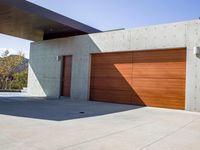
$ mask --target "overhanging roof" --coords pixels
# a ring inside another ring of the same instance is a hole
[[[74,20],[44,8],[24,0],[0,0],[0,33],[1,33],[17,37],[34,41],[37,41],[57,38],[66,37],[85,34],[101,32],[101,31]]]

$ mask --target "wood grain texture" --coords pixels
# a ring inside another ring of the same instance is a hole
[[[71,76],[72,60],[72,56],[64,56],[63,59],[63,69],[62,84],[62,91],[61,95],[64,96],[70,97],[71,85]]]
[[[132,104],[132,89],[130,85],[131,85],[132,81],[132,53],[128,52],[126,53],[116,53],[96,54],[92,55],[91,62],[92,60],[91,71],[91,85],[90,98],[95,100],[108,102],[112,102],[128,104]],[[121,73],[119,71],[120,69]]]
[[[158,107],[166,108],[183,109],[185,108],[185,89],[186,67],[186,51],[183,47],[183,49],[176,49],[144,51],[140,51],[120,53],[112,53],[96,54],[92,55],[91,76],[91,87],[90,98],[93,100],[111,102],[130,104]]]

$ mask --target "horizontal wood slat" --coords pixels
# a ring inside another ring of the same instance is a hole
[[[123,77],[119,78],[109,77],[111,78],[97,78],[93,77],[95,78],[91,78],[91,88],[94,89],[100,89],[105,90],[103,89],[111,90],[109,89],[116,90],[121,90],[128,91],[126,90],[132,91],[131,85],[132,83],[132,78],[126,78],[126,79],[125,81]],[[98,86],[98,87],[96,86],[97,84]]]
[[[127,90],[112,90],[96,89],[91,89],[91,93],[90,97],[92,101],[93,100],[105,102],[121,103],[124,104],[132,104],[132,92]]]

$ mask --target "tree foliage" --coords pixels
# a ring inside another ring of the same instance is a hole
[[[10,55],[9,57],[9,51],[7,50],[1,54],[0,61],[0,89],[22,89],[22,88],[27,86],[27,79],[28,69],[26,68],[23,70],[17,70],[18,67],[23,64],[23,63],[25,59],[23,53],[20,52],[18,55]]]
[[[28,69],[24,70],[24,71],[14,74],[14,79],[12,85],[12,89],[22,89],[22,88],[27,86],[28,71]]]

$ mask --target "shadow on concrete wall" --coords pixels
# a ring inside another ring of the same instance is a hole
[[[28,88],[31,94],[36,96],[57,97],[61,96],[61,81],[63,81],[59,79],[62,75],[63,68],[62,67],[62,61],[57,61],[56,58],[58,56],[62,56],[73,55],[73,57],[76,55],[90,55],[89,52],[91,48],[92,46],[92,48],[91,52],[96,53],[102,52],[93,40],[89,35],[84,35],[84,37],[81,36],[64,39],[61,39],[50,41],[44,41],[44,45],[41,43],[31,48],[30,57],[30,62],[29,73],[31,77],[28,83]],[[79,62],[76,64],[72,63],[72,69],[76,69],[71,71],[75,72],[79,75],[83,74],[84,69],[78,66],[85,64],[87,63],[81,61],[85,59],[86,58],[80,58]],[[72,79],[77,81],[80,80],[80,77],[74,77],[73,75]],[[47,55],[40,55],[35,53],[40,53],[40,48],[42,52],[43,53],[47,53]],[[58,50],[58,52],[55,51]],[[57,74],[56,76],[54,75]],[[81,90],[76,90],[79,91]]]

